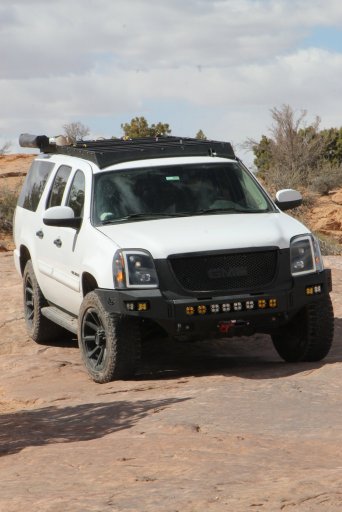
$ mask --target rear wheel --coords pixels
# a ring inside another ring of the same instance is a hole
[[[327,296],[322,299],[305,306],[296,316],[289,325],[285,326],[280,332],[272,336],[274,346],[278,353],[285,361],[292,362],[312,362],[322,360],[328,353],[332,344],[334,329],[334,318],[332,305],[330,296]]]
[[[95,382],[102,383],[133,376],[137,368],[141,352],[141,340],[139,320],[128,316],[111,313],[106,311],[96,293],[91,291],[84,299],[80,309],[78,336],[79,345],[85,365],[89,374]]]
[[[27,332],[31,338],[38,343],[44,343],[55,338],[57,334],[61,332],[60,328],[42,315],[41,310],[47,303],[42,293],[34,272],[32,263],[29,259],[24,269],[23,280],[24,313]]]

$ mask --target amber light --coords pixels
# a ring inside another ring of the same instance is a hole
[[[270,299],[263,299],[242,301],[238,301],[230,303],[223,303],[219,304],[217,303],[208,305],[202,304],[193,306],[191,305],[185,306],[185,312],[187,316],[196,315],[203,315],[233,312],[248,311],[259,309],[273,309],[278,307],[278,301],[275,297]],[[315,293],[319,293],[317,290]]]
[[[148,311],[150,308],[150,304],[148,301],[142,302],[134,301],[130,301],[132,302],[127,302],[125,303],[127,312],[128,311],[136,311],[141,312]]]
[[[312,286],[307,286],[305,291],[307,296],[321,294],[322,292],[322,286],[320,285],[314,285]]]
[[[123,283],[124,281],[124,275],[122,271],[119,271],[116,276],[116,278],[118,282],[119,283]]]
[[[207,307],[204,305],[199,305],[197,308],[197,310],[198,314],[202,315],[206,314],[207,310]]]

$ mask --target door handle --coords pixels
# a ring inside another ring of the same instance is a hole
[[[52,242],[58,247],[58,248],[62,246],[62,242],[60,238],[56,239]]]
[[[44,234],[42,230],[40,230],[36,232],[36,236],[41,239],[44,237]]]

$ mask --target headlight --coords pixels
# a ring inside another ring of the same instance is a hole
[[[152,256],[146,251],[140,250],[119,250],[115,253],[113,265],[114,280],[115,288],[154,288],[158,287],[158,280]]]
[[[293,238],[290,245],[290,251],[291,271],[292,275],[297,275],[322,271],[323,269],[323,263],[318,240],[311,235],[302,235]]]

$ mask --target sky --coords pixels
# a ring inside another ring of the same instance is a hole
[[[296,112],[307,111],[306,122],[311,123],[317,115],[321,118],[321,128],[342,127],[342,0],[35,0],[0,0],[0,146],[7,141],[11,141],[11,152],[19,152],[18,137],[23,132],[53,136],[63,133],[63,125],[78,121],[89,127],[91,137],[122,137],[121,125],[136,116],[144,116],[150,124],[161,122],[169,123],[173,135],[194,137],[200,128],[209,139],[232,141],[237,154],[250,166],[254,158],[241,146],[248,138],[260,139],[263,134],[268,135],[272,124],[271,109],[287,104]]]

